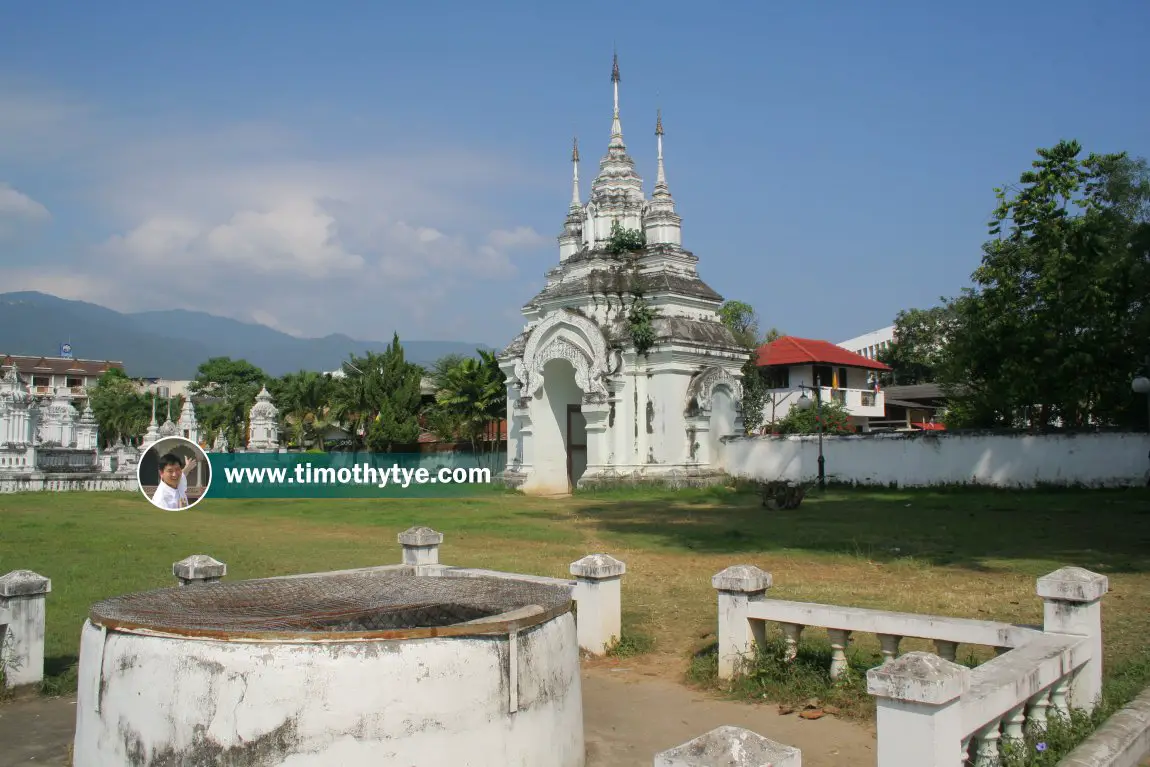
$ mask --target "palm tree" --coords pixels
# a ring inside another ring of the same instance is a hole
[[[498,448],[501,441],[499,423],[506,418],[506,391],[504,387],[504,377],[493,352],[479,350],[479,359],[467,358],[437,366],[435,379],[437,386],[437,408],[442,423],[454,425],[459,431],[458,435],[469,440],[474,451],[479,452],[481,442],[486,441],[493,423],[497,429],[489,449],[493,454]]]

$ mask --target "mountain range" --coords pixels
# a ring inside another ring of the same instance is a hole
[[[338,333],[320,338],[298,338],[259,324],[242,322],[198,311],[175,310],[123,313],[91,303],[64,299],[43,293],[31,291],[0,293],[0,356],[59,356],[61,343],[70,343],[75,359],[121,361],[128,376],[187,380],[193,378],[199,365],[211,357],[244,358],[273,377],[300,370],[333,371],[352,355],[361,355],[368,351],[383,352],[390,341],[359,340]],[[462,342],[409,340],[399,337],[408,361],[428,366],[447,354],[475,355],[477,349],[491,350],[488,345]]]

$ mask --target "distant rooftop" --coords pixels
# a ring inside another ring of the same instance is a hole
[[[68,375],[99,376],[113,368],[124,370],[124,363],[119,361],[74,359],[59,357],[16,355],[0,355],[0,367],[15,367],[18,373],[25,375]]]
[[[819,364],[887,371],[890,367],[882,363],[847,350],[837,345],[824,340],[808,339],[791,336],[784,336],[758,348],[756,364],[760,367],[771,366],[786,366]]]

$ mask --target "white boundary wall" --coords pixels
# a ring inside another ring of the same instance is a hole
[[[823,437],[827,481],[853,484],[908,487],[962,484],[972,484],[1002,487],[1031,487],[1042,484],[1097,487],[1141,486],[1150,478],[1150,433],[1102,433],[1042,435],[921,432]],[[726,437],[720,450],[720,465],[731,476],[761,481],[787,480],[811,482],[817,477],[818,437],[808,435],[780,437]]]

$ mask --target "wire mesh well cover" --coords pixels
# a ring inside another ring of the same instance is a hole
[[[92,605],[89,616],[93,624],[113,629],[139,629],[189,636],[268,639],[277,638],[404,638],[502,633],[542,622],[571,609],[571,594],[564,588],[494,577],[442,577],[346,573],[327,575],[229,582],[162,589],[110,598]],[[509,620],[482,621],[487,618],[535,606],[530,615]]]

